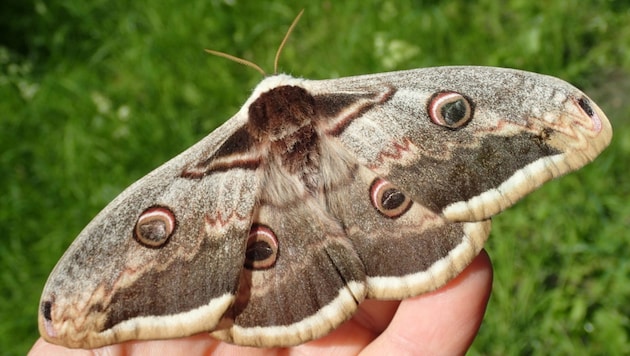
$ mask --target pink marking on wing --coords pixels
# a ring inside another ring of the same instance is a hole
[[[214,226],[223,227],[227,225],[232,220],[237,219],[235,220],[246,221],[248,217],[241,216],[234,211],[233,211],[228,215],[224,217],[220,211],[218,211],[212,216],[206,213],[205,220],[206,224],[210,226]]]
[[[591,130],[598,133],[602,130],[603,126],[602,120],[599,116],[597,110],[591,105],[595,105],[589,99],[585,98],[577,99],[573,98],[574,104],[585,114],[591,119]]]
[[[378,194],[381,189],[381,187],[389,183],[388,182],[388,181],[381,179],[380,179],[376,181],[376,183],[372,186],[371,191],[371,200],[374,207],[376,207],[380,205],[380,203],[378,198]]]
[[[408,138],[404,138],[402,143],[396,142],[391,142],[379,155],[376,160],[376,162],[383,162],[387,160],[398,160],[402,158],[405,153],[410,151],[410,147],[411,143]]]
[[[592,116],[591,115],[591,120],[593,124],[593,130],[598,133],[602,130],[602,123],[601,119],[597,113],[598,112],[594,112]]]
[[[52,326],[52,321],[48,320],[44,320],[44,324],[45,330],[48,336],[52,338],[56,338],[57,337],[57,333],[53,325]]]

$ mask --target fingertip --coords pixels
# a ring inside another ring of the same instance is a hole
[[[436,291],[402,301],[399,308],[390,325],[375,341],[369,348],[367,353],[381,354],[385,349],[389,352],[420,354],[464,354],[472,343],[479,329],[489,298],[492,286],[492,265],[488,255],[483,249],[468,267],[446,285]]]
[[[65,355],[70,356],[91,355],[93,354],[91,350],[77,349],[71,349],[61,346],[49,343],[40,337],[35,343],[27,355],[32,356],[49,356],[56,355],[54,356]]]

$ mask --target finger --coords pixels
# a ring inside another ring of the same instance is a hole
[[[70,349],[57,345],[51,344],[47,342],[41,338],[39,338],[28,353],[29,356],[44,356],[49,355],[53,356],[60,355],[76,356],[83,355],[85,356],[94,354],[90,350]]]
[[[383,300],[367,299],[360,304],[359,309],[352,319],[362,327],[372,332],[375,338],[387,329],[398,309],[401,302],[400,300]]]
[[[416,354],[447,355],[464,354],[471,344],[480,326],[490,294],[492,283],[492,268],[490,260],[486,252],[482,251],[468,267],[457,277],[445,286],[434,292],[402,301],[389,327],[371,344],[364,350],[365,355],[389,353],[396,354]]]
[[[206,333],[185,338],[164,340],[130,341],[89,350],[85,349],[72,349],[49,343],[42,339],[38,339],[30,351],[28,356],[77,356],[100,355],[114,356],[121,355],[181,355],[194,355],[213,354],[220,342],[212,338]]]

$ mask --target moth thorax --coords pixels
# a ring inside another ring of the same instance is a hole
[[[305,89],[295,86],[281,86],[272,89],[260,95],[249,107],[249,121],[252,134],[260,140],[279,141],[299,130],[303,127],[311,124],[312,119],[316,116],[315,103],[313,96],[308,93]]]

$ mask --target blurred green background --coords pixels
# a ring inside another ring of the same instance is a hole
[[[441,65],[467,64],[511,67],[558,76],[585,90],[606,111],[616,131],[611,145],[603,155],[586,168],[549,184],[495,219],[493,232],[487,247],[496,268],[492,299],[470,355],[543,354],[620,354],[630,349],[630,208],[628,203],[630,138],[628,92],[630,88],[630,3],[620,0],[538,2],[522,0],[498,1],[289,1],[147,0],[35,1],[3,0],[0,4],[0,350],[0,354],[19,355],[26,353],[37,337],[36,318],[40,293],[46,278],[61,254],[90,219],[125,187],[201,138],[236,112],[261,77],[255,70],[202,52],[206,47],[249,59],[271,72],[274,53],[287,28],[300,9],[307,9],[280,58],[280,71],[315,79]]]

